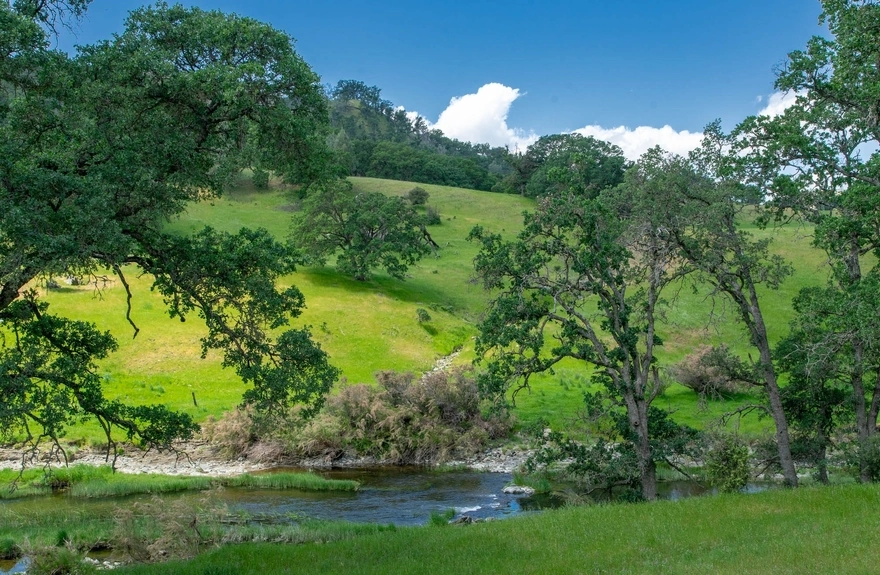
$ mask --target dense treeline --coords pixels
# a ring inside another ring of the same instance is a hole
[[[409,118],[403,109],[382,98],[380,89],[354,80],[344,80],[328,90],[330,126],[329,147],[334,152],[337,171],[340,175],[364,176],[460,187],[479,190],[516,194],[535,198],[573,187],[585,193],[622,183],[627,163],[620,149],[606,142],[576,134],[556,134],[543,137],[523,151],[466,142],[448,138],[440,130],[430,129],[422,117]]]
[[[462,187],[486,191],[492,189],[511,169],[506,160],[508,153],[505,148],[463,142],[445,137],[439,130],[431,130],[422,118],[410,119],[402,108],[396,108],[390,101],[383,99],[379,88],[367,86],[361,81],[344,80],[327,90],[331,126],[328,144],[334,152],[339,171],[343,175],[366,176]]]

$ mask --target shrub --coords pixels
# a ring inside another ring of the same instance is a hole
[[[255,188],[260,189],[268,189],[269,185],[269,174],[267,171],[259,169],[254,169],[252,177],[252,182]]]
[[[421,307],[416,310],[417,318],[418,322],[421,323],[431,321],[431,317],[427,311]]]
[[[13,560],[18,559],[21,555],[21,551],[14,540],[9,538],[0,539],[0,560]]]
[[[208,495],[197,500],[181,499],[169,501],[154,496],[150,502],[138,502],[116,511],[116,522],[112,538],[113,548],[137,562],[166,560],[174,558],[186,558],[195,556],[203,545],[218,542],[221,522],[228,516],[228,508]]]
[[[422,205],[426,204],[429,197],[429,193],[424,189],[418,186],[411,189],[407,194],[408,199],[412,205]]]
[[[442,222],[441,216],[439,210],[438,210],[432,206],[427,206],[425,213],[425,221],[426,225],[440,225]]]
[[[210,416],[202,427],[202,433],[206,440],[219,447],[223,455],[232,458],[236,458],[246,454],[259,439],[253,416],[253,409],[249,407],[237,408],[224,414],[219,421]]]
[[[716,487],[722,492],[738,492],[746,486],[750,477],[749,451],[747,446],[737,437],[732,435],[724,435],[717,439],[714,446],[709,450],[706,460],[705,471],[710,484]]]
[[[24,550],[29,562],[26,572],[31,575],[82,575],[96,573],[95,566],[84,561],[85,555],[69,546],[49,546],[45,547],[29,547]]]
[[[859,457],[861,461],[867,468],[871,481],[876,482],[880,481],[880,434],[875,434],[859,444]]]
[[[429,524],[432,526],[439,527],[448,526],[450,521],[455,517],[455,509],[448,509],[444,511],[433,511],[430,513]]]
[[[329,399],[323,413],[314,420],[293,431],[290,438],[296,452],[308,456],[337,456],[347,452],[363,456],[372,456],[403,464],[420,464],[438,462],[480,451],[490,439],[503,436],[510,431],[509,421],[482,417],[477,386],[471,370],[457,369],[447,372],[431,372],[418,379],[412,373],[382,372],[377,374],[378,386],[362,384],[346,386]]]
[[[741,364],[724,344],[717,346],[701,345],[692,353],[670,368],[670,375],[681,384],[697,392],[702,398],[711,399],[720,399],[741,390],[742,384],[734,377]]]

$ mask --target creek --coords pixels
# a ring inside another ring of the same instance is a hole
[[[381,467],[366,469],[342,469],[319,472],[325,478],[357,480],[361,485],[357,492],[308,492],[289,490],[225,488],[216,494],[233,513],[240,512],[265,520],[292,520],[303,517],[408,526],[428,523],[432,514],[455,510],[455,518],[466,515],[474,519],[498,519],[560,506],[565,502],[558,496],[537,494],[528,496],[502,493],[503,488],[512,482],[512,474],[465,471],[441,471],[402,467]],[[78,499],[60,494],[51,496],[2,501],[0,505],[14,511],[34,512],[48,505],[57,510],[61,507],[105,513],[116,506],[151,499],[148,495],[100,499]],[[659,483],[659,497],[666,499],[676,499],[705,494],[707,489],[693,482],[670,481]],[[0,574],[21,572],[25,564],[0,561]],[[198,491],[161,495],[166,499],[202,497]],[[750,486],[750,491],[763,490],[765,486]],[[281,468],[273,471],[303,471],[298,469]]]

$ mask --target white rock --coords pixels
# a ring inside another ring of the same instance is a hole
[[[535,493],[535,491],[532,487],[514,485],[510,485],[503,488],[502,492],[506,494],[514,494],[531,495]]]

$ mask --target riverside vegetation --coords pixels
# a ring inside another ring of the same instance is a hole
[[[878,143],[874,55],[880,10],[874,3],[827,0],[822,5],[832,38],[815,38],[780,69],[778,88],[797,91],[797,103],[776,118],[748,118],[726,135],[717,122],[707,127],[702,147],[685,158],[654,149],[630,163],[611,145],[574,135],[547,136],[521,155],[459,145],[406,120],[373,89],[352,81],[325,93],[286,35],[250,19],[162,4],[133,12],[122,35],[68,57],[47,49],[55,19],[82,16],[89,1],[3,4],[0,116],[8,162],[0,165],[0,317],[3,321],[1,439],[37,456],[44,445],[70,453],[87,443],[103,443],[111,460],[126,441],[147,449],[167,449],[203,430],[232,454],[249,454],[259,442],[304,455],[365,454],[398,462],[432,462],[479,450],[517,429],[533,434],[538,448],[529,468],[578,481],[582,491],[607,490],[632,501],[656,498],[658,474],[691,475],[700,463],[721,491],[739,490],[755,465],[795,488],[807,469],[823,484],[851,472],[864,484],[880,479],[880,346],[876,152],[863,152]],[[260,537],[232,534],[209,519],[224,514],[209,507],[141,507],[144,516],[118,511],[113,546],[139,561],[193,555],[205,545]],[[22,494],[66,486],[72,494],[203,488],[218,483],[259,485],[267,479],[134,479],[76,468],[40,477],[21,476]],[[859,510],[877,507],[873,486],[760,495],[778,514],[829,497],[858,500]],[[533,518],[534,526],[589,522],[588,514],[639,515],[620,529],[650,528],[648,515],[622,507]],[[718,537],[729,537],[741,496],[684,505],[724,516]],[[28,549],[38,572],[55,560],[78,568],[74,549],[50,550]],[[753,565],[733,552],[719,566],[701,543],[690,568]],[[425,194],[406,182],[339,176],[361,173],[419,179]],[[436,358],[453,356],[477,369],[432,369]],[[371,530],[329,527],[333,539]],[[432,185],[431,181],[466,184],[492,193]],[[496,535],[526,524],[478,527]],[[609,568],[637,569],[648,564],[628,559]],[[294,526],[277,540],[304,540]],[[409,545],[409,531],[382,540]],[[365,125],[372,128],[350,142],[348,133]],[[326,224],[312,231],[307,222],[317,216]],[[444,530],[450,542],[468,534]],[[271,553],[319,553],[312,548]],[[506,562],[493,556],[488,571]],[[182,321],[168,328],[165,314]],[[568,547],[552,557],[575,556]]]

